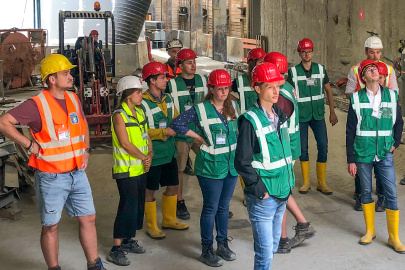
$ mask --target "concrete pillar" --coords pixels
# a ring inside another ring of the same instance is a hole
[[[213,37],[213,59],[219,61],[225,62],[227,59],[227,23],[226,4],[227,0],[212,0],[212,5],[213,17],[212,15],[213,21],[212,20],[213,29],[212,33]]]
[[[167,41],[171,40],[172,24],[172,0],[162,0],[162,6],[161,4],[162,10],[162,20],[165,24],[166,35],[166,39]]]
[[[195,51],[197,55],[201,55],[202,54],[202,50],[201,37],[203,32],[202,31],[203,14],[202,7],[202,1],[204,0],[190,0],[190,12],[189,10],[190,18],[190,48]]]

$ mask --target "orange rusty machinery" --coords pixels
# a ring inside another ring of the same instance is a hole
[[[7,90],[11,88],[20,88],[27,85],[32,87],[36,82],[31,81],[31,76],[36,74],[32,72],[39,74],[37,67],[38,65],[45,56],[46,38],[46,30],[40,29],[21,29],[14,28],[10,29],[6,29],[0,30],[0,59],[3,60],[4,82]]]
[[[101,142],[111,140],[111,114],[110,91],[111,86],[110,79],[115,76],[115,31],[114,18],[112,13],[108,11],[103,12],[95,11],[59,11],[59,52],[67,57],[77,67],[72,70],[72,73],[81,103],[88,123],[90,128],[90,138],[92,142]],[[78,37],[73,49],[70,45],[64,46],[64,21],[72,19],[97,19],[105,21],[105,35],[106,39],[104,43],[93,36]],[[108,22],[111,22],[112,36],[111,51],[108,42],[109,30],[109,26]]]

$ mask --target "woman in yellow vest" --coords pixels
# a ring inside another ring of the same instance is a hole
[[[217,267],[223,264],[222,258],[228,261],[236,260],[236,254],[229,249],[227,232],[230,200],[233,194],[238,175],[234,167],[234,158],[236,146],[237,128],[237,103],[230,100],[229,91],[232,84],[229,74],[224,70],[219,69],[211,72],[208,79],[208,93],[204,101],[188,109],[173,120],[171,127],[176,133],[194,138],[201,146],[196,158],[194,170],[200,185],[203,197],[203,206],[200,221],[202,244],[202,253],[199,260],[212,267]],[[186,126],[191,122],[195,123],[198,128],[203,133],[204,138]],[[216,224],[217,236],[216,235],[217,247],[216,254],[213,250],[213,237],[214,223]]]
[[[108,256],[107,260],[121,266],[126,266],[131,263],[126,256],[126,252],[139,253],[145,253],[145,248],[139,244],[137,240],[132,239],[136,234],[136,230],[142,229],[143,223],[145,201],[146,185],[146,174],[149,170],[153,156],[152,144],[148,134],[147,120],[143,111],[140,107],[142,100],[143,81],[138,77],[134,76],[125,76],[118,82],[117,95],[121,96],[120,106],[114,112],[112,118],[113,162],[113,178],[116,180],[120,196],[120,200],[114,226],[114,244]]]

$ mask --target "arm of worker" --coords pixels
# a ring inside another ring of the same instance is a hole
[[[237,141],[234,164],[235,168],[238,173],[242,178],[245,184],[246,193],[253,194],[257,197],[261,199],[268,197],[267,189],[264,183],[256,172],[256,170],[252,167],[253,157],[253,153],[260,153],[260,147],[253,127],[251,123],[243,116],[241,116],[239,129],[239,133]]]
[[[86,127],[85,136],[84,140],[86,145],[86,148],[90,148],[90,135],[89,130],[88,123],[85,117],[84,118],[84,114],[82,111],[82,117],[84,120]],[[88,151],[84,151],[82,162],[80,169],[85,170],[87,170],[86,169],[88,165],[89,153]]]
[[[190,137],[195,139],[199,145],[203,144],[208,146],[204,139],[200,135],[196,133],[192,130],[187,127],[187,124],[194,122],[201,131],[201,127],[198,118],[197,113],[194,107],[191,107],[190,109],[186,111],[181,114],[176,118],[173,120],[170,126],[176,133]]]
[[[393,134],[394,138],[395,141],[393,146],[390,151],[391,152],[392,152],[397,148],[398,148],[401,142],[401,140],[403,129],[403,124],[404,124],[402,116],[401,108],[399,105],[399,103],[397,103],[397,112],[396,121],[393,127],[394,135]]]
[[[355,177],[357,170],[356,164],[354,162],[354,142],[356,134],[356,129],[358,121],[357,117],[352,107],[352,105],[350,101],[348,112],[346,127],[346,152],[347,156],[348,170],[349,174],[353,177]]]
[[[355,92],[355,91],[357,87],[357,79],[355,74],[353,68],[351,68],[348,74],[348,80],[346,86],[345,92],[346,96],[346,98],[350,100],[350,95]]]
[[[399,87],[397,81],[396,72],[394,68],[392,68],[391,76],[390,79],[389,83],[390,87],[390,89],[398,91],[399,94]]]
[[[324,88],[326,92],[329,104],[330,113],[329,120],[333,127],[338,121],[338,119],[334,109],[334,103],[332,90],[329,82],[325,84],[324,83]]]
[[[7,113],[0,117],[0,131],[4,136],[8,138],[12,141],[25,148],[29,148],[31,144],[31,140],[22,134],[13,126],[19,123],[11,114]],[[34,140],[32,140],[32,146],[30,150],[32,154],[36,155],[39,153],[40,147],[38,143]]]

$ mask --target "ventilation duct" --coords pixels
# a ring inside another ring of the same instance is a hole
[[[119,44],[136,43],[142,30],[149,7],[151,3],[151,0],[116,0],[116,5],[113,14],[114,14],[116,29],[115,33],[116,35],[116,43]]]

